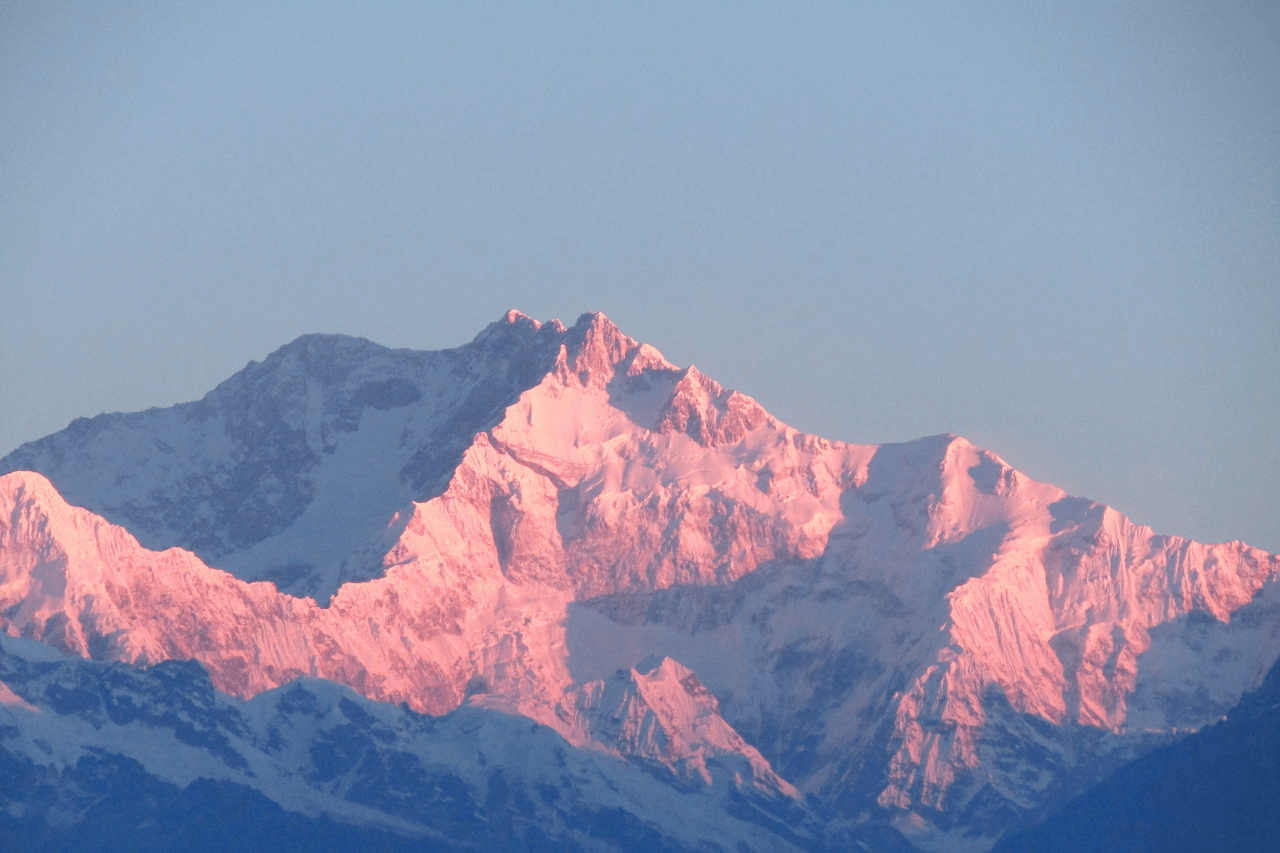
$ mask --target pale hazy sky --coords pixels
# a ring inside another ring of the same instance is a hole
[[[750,395],[794,427],[843,440],[875,443],[957,431],[1035,477],[1109,504],[1161,532],[1280,547],[1280,3],[1007,3],[381,4],[8,2],[0,6],[0,454],[87,415],[195,400],[242,366],[307,331],[346,332],[397,347],[457,346],[513,306],[544,320],[600,309],[630,334]]]

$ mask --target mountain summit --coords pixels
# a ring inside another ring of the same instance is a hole
[[[952,434],[881,446],[843,444],[800,433],[692,367],[680,369],[597,313],[566,326],[511,312],[461,348],[436,352],[393,350],[344,336],[304,336],[236,374],[196,403],[79,421],[0,460],[0,628],[80,657],[143,666],[198,659],[218,690],[244,701],[307,676],[341,682],[369,699],[435,715],[465,708],[532,720],[574,748],[640,767],[678,789],[705,789],[730,812],[744,801],[796,809],[795,845],[830,843],[825,826],[895,827],[922,850],[978,850],[1141,753],[1221,718],[1280,658],[1280,559],[1240,543],[1205,545],[1152,532],[1111,509],[1025,477],[996,456]],[[871,847],[894,844],[889,829]]]

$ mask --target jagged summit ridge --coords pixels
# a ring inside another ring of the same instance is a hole
[[[0,472],[31,469],[46,474],[68,500],[128,528],[151,550],[180,546],[246,580],[270,580],[285,590],[326,602],[343,581],[369,578],[379,572],[381,554],[369,555],[369,544],[408,503],[430,499],[444,490],[473,437],[499,424],[511,404],[550,374],[594,388],[612,387],[615,401],[652,426],[679,371],[652,348],[623,335],[604,315],[589,312],[568,329],[557,320],[543,324],[513,310],[462,347],[436,352],[388,349],[363,339],[337,335],[305,335],[241,370],[199,401],[162,409],[77,420],[62,432],[25,445],[0,460]]]
[[[1008,816],[1032,812],[1064,786],[1086,784],[1092,771],[1219,716],[1280,656],[1279,561],[1243,544],[1202,545],[1137,527],[1115,511],[1031,479],[953,434],[882,446],[851,445],[802,434],[692,368],[679,369],[599,315],[584,315],[571,328],[512,313],[457,350],[420,354],[322,338],[299,339],[221,391],[211,415],[191,418],[203,436],[221,429],[238,403],[283,422],[272,448],[299,440],[307,453],[244,452],[194,440],[162,458],[155,446],[189,423],[170,409],[85,441],[59,434],[34,444],[55,488],[31,473],[0,476],[0,626],[80,655],[138,663],[195,656],[221,691],[247,697],[305,675],[345,682],[366,696],[438,714],[468,703],[536,720],[576,745],[659,765],[687,781],[716,777],[717,761],[764,786],[816,795],[845,815],[896,821],[922,845],[991,844]],[[239,576],[213,570],[187,550],[148,551],[145,537],[62,501],[57,475],[76,480],[78,465],[93,465],[100,499],[131,512],[197,485],[195,507],[214,507],[215,486],[241,482],[253,507],[283,503],[298,482],[310,501],[275,533],[211,562]],[[337,545],[348,549],[324,579],[332,597],[284,595],[262,576],[303,594],[315,565],[290,582],[286,569]],[[158,491],[148,492],[127,475],[160,470]]]

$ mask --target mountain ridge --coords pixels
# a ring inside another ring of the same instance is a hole
[[[995,853],[1091,850],[1178,853],[1202,850],[1265,851],[1273,848],[1280,820],[1275,808],[1280,788],[1280,664],[1273,666],[1258,689],[1245,695],[1225,718],[1179,741],[1161,747],[1129,763],[1091,789],[1061,804],[1045,821],[1001,839]]]
[[[677,780],[675,768],[648,766],[644,772],[593,750],[576,750],[549,729],[482,706],[467,705],[443,717],[428,717],[367,699],[335,683],[306,677],[242,703],[216,692],[200,663],[171,661],[143,669],[59,657],[34,644],[0,635],[0,680],[22,703],[0,703],[0,797],[0,839],[8,832],[20,849],[32,849],[36,839],[75,826],[77,814],[97,818],[98,850],[113,831],[141,849],[171,841],[146,830],[166,817],[147,808],[199,788],[219,790],[238,809],[277,806],[271,824],[249,829],[246,849],[262,849],[273,833],[343,850],[319,833],[332,833],[349,843],[372,840],[396,850],[441,850],[702,851],[727,843],[744,852],[848,850],[856,834],[818,819],[811,807],[782,791],[731,779]],[[102,812],[105,803],[135,815],[132,826]],[[233,811],[225,821],[243,833],[243,819]],[[215,822],[208,832],[215,839],[229,829]],[[197,839],[204,849],[220,849],[206,838]],[[665,822],[656,807],[679,817]]]
[[[1237,542],[1208,545],[1157,535],[1109,508],[1031,480],[991,453],[951,434],[891,445],[852,445],[801,434],[693,368],[679,369],[598,314],[543,324],[514,312],[486,329],[447,366],[456,388],[396,385],[397,368],[335,368],[294,389],[279,445],[301,437],[319,460],[312,504],[372,519],[325,581],[333,586],[325,606],[254,583],[210,570],[192,553],[151,556],[126,532],[70,511],[51,486],[43,509],[16,497],[14,473],[0,478],[7,519],[76,516],[64,538],[39,539],[34,521],[1,528],[0,612],[5,630],[55,642],[80,655],[155,664],[155,656],[201,658],[219,688],[244,698],[303,675],[323,675],[373,698],[440,714],[469,701],[529,717],[583,748],[605,747],[582,716],[594,687],[656,655],[678,662],[715,701],[717,718],[779,774],[779,784],[818,798],[851,819],[891,822],[923,849],[985,849],[1008,826],[1116,764],[1227,712],[1280,655],[1280,559]],[[0,462],[35,460],[65,480],[92,458],[100,484],[123,460],[74,433]],[[430,430],[449,436],[457,461],[442,489],[394,503],[412,491]],[[314,546],[305,507],[272,547]],[[349,462],[374,459],[377,478],[342,477]],[[78,588],[86,574],[114,566],[115,579]],[[197,603],[170,580],[211,585]],[[267,382],[257,409],[284,411]],[[361,509],[360,490],[390,492]],[[143,631],[146,611],[173,612]],[[636,761],[653,745],[626,739]],[[251,625],[252,641],[218,627]],[[317,345],[309,339],[280,364]],[[304,470],[311,456],[286,457]]]

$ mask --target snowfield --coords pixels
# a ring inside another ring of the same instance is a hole
[[[128,755],[156,779],[181,788],[198,777],[231,780],[290,810],[452,844],[411,808],[379,805],[352,793],[378,776],[392,752],[416,755],[479,799],[491,763],[531,798],[526,828],[502,830],[480,809],[461,823],[484,839],[526,837],[528,826],[585,849],[614,849],[565,817],[568,802],[593,812],[617,808],[677,849],[849,849],[892,850],[905,839],[927,851],[989,850],[1002,833],[1094,783],[1123,762],[1222,718],[1280,657],[1280,558],[1236,542],[1206,545],[1138,527],[1115,510],[1034,481],[956,435],[879,446],[842,444],[798,432],[693,368],[678,368],[595,313],[568,328],[511,312],[462,348],[440,352],[395,351],[343,336],[305,336],[238,373],[197,403],[82,421],[0,459],[0,629],[98,664],[50,658],[35,645],[6,640],[0,714],[4,749],[54,773],[92,752]],[[170,733],[175,725],[102,724],[49,698],[57,678],[137,680],[157,709],[174,704],[155,683],[164,661],[201,663],[182,677],[199,695],[206,730],[244,763]],[[325,778],[316,744],[344,725],[367,733],[378,761]]]

